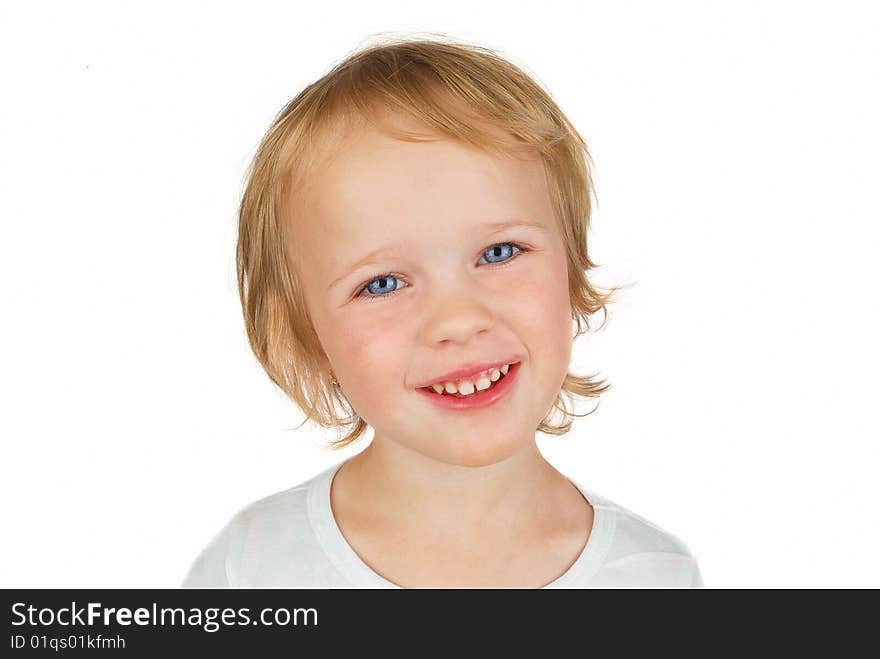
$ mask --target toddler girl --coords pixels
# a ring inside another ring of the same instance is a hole
[[[536,446],[535,431],[561,435],[571,429],[573,397],[596,398],[610,386],[602,380],[568,373],[572,343],[617,289],[601,292],[586,276],[593,267],[586,247],[593,191],[589,154],[582,138],[547,93],[520,69],[488,49],[440,39],[391,41],[356,52],[296,96],[275,119],[254,158],[241,204],[237,261],[240,296],[251,348],[272,380],[318,425],[345,430],[332,447],[348,446],[372,426],[375,436],[365,450],[298,485],[247,505],[217,534],[192,565],[184,586],[359,587],[486,587],[703,586],[697,562],[684,543],[666,531],[564,476],[545,460]]]

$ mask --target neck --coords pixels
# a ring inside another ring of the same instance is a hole
[[[444,463],[396,443],[377,436],[367,449],[347,461],[334,481],[344,501],[357,507],[358,500],[363,503],[362,515],[386,527],[399,528],[452,540],[471,538],[475,532],[481,535],[534,528],[551,518],[559,503],[572,495],[573,485],[543,458],[533,437],[518,451],[502,461],[490,465],[474,467]]]

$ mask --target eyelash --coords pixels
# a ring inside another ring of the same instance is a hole
[[[395,295],[403,289],[397,289],[388,293],[373,295],[363,295],[369,285],[378,279],[387,278],[395,278],[408,283],[402,276],[397,273],[386,273],[371,278],[363,283],[358,289],[358,293],[355,299],[365,298],[370,302],[384,299]],[[497,246],[510,245],[516,248],[513,256],[503,262],[486,264],[492,267],[503,267],[515,261],[521,254],[531,252],[531,248],[526,247],[520,243],[507,241],[509,242],[496,243],[483,250],[483,253]]]

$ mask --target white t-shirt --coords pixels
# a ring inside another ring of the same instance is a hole
[[[301,484],[261,499],[241,509],[198,555],[183,583],[183,587],[383,588],[399,587],[372,570],[348,544],[335,521],[330,504],[330,488],[333,477],[344,461]],[[594,508],[593,526],[585,547],[567,571],[543,588],[636,587],[704,587],[695,557],[681,540],[650,522],[571,481]]]

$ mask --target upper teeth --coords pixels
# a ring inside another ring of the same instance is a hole
[[[487,389],[503,375],[507,375],[510,365],[506,364],[499,368],[493,368],[489,373],[478,378],[474,381],[464,379],[457,382],[448,381],[443,383],[436,383],[431,385],[434,391],[439,394],[445,392],[449,394],[472,395],[476,389],[480,391]]]

